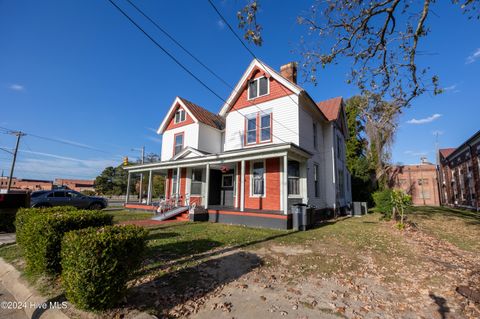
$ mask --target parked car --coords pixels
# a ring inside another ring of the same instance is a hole
[[[91,196],[87,196],[78,192],[72,190],[60,189],[56,189],[51,191],[39,191],[31,193],[31,207],[40,207],[63,206],[71,206],[82,209],[87,209],[98,210],[106,208],[108,205],[107,199],[100,197]]]

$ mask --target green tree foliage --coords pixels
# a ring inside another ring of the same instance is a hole
[[[118,165],[120,166],[114,167],[110,166],[104,169],[102,173],[95,179],[96,190],[99,194],[106,195],[123,195],[126,193],[127,185],[128,173],[123,169],[123,165]],[[131,191],[135,190],[134,186],[136,184],[132,181],[136,178],[131,179]]]

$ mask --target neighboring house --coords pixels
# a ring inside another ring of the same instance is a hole
[[[438,154],[439,158],[439,164],[438,173],[440,184],[440,196],[442,205],[461,207],[471,209],[480,210],[480,162],[479,158],[480,154],[480,131],[479,131],[457,148],[440,149]]]
[[[203,207],[213,221],[282,228],[288,227],[291,219],[290,211],[293,204],[302,203],[315,206],[318,212],[324,211],[345,212],[351,204],[351,190],[350,175],[346,167],[345,151],[345,140],[348,134],[343,100],[340,97],[316,103],[306,91],[296,84],[296,63],[283,65],[279,73],[255,58],[251,63],[217,115],[179,96],[174,100],[158,130],[162,137],[161,162],[124,167],[130,174],[143,172],[149,174],[150,182],[153,174],[164,174],[166,178],[166,199],[177,197],[181,205],[196,203],[197,207]],[[151,190],[149,187],[147,203],[152,204]],[[126,207],[134,208],[139,206],[127,203]]]
[[[55,178],[55,185],[58,186],[65,186],[72,190],[74,190],[79,192],[84,191],[94,191],[95,184],[94,186],[95,181],[93,180],[71,179]]]
[[[14,177],[12,178],[11,189],[14,190],[28,190],[32,191],[45,190],[51,190],[54,182],[46,180],[28,179],[21,179]],[[7,189],[8,187],[9,177],[0,177],[0,189]]]
[[[422,163],[414,165],[397,165],[391,168],[390,177],[393,182],[393,188],[402,189],[408,194],[412,196],[412,204],[418,206],[439,206],[440,204],[438,187],[437,172],[436,165],[427,162],[422,159]]]

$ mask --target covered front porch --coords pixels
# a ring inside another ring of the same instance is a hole
[[[174,207],[184,206],[188,207],[191,219],[263,227],[288,229],[291,225],[290,206],[296,203],[307,203],[307,161],[311,154],[292,144],[279,144],[206,155],[181,158],[175,160],[127,167],[129,184],[132,174],[148,173],[147,195],[142,203],[133,203],[129,201],[129,196],[127,192],[125,207],[129,209],[140,209],[154,211],[167,210]],[[165,178],[165,194],[160,198],[152,198],[152,182],[154,174],[162,174]]]

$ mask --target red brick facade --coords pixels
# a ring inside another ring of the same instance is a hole
[[[473,209],[480,210],[480,163],[479,159],[480,153],[480,131],[456,149],[440,150],[439,155],[440,162],[439,167],[440,193],[441,201],[442,205],[463,207]]]
[[[53,187],[53,182],[45,180],[24,179],[12,178],[11,189],[14,190],[28,190],[32,191],[45,190],[51,190]],[[7,189],[8,185],[9,177],[0,177],[0,189]]]
[[[416,165],[412,165],[396,166],[392,171],[391,175],[393,182],[393,188],[402,189],[408,194],[412,196],[413,205],[420,206],[426,205],[431,206],[440,206],[440,201],[438,191],[438,183],[436,166],[432,164],[420,164]]]

